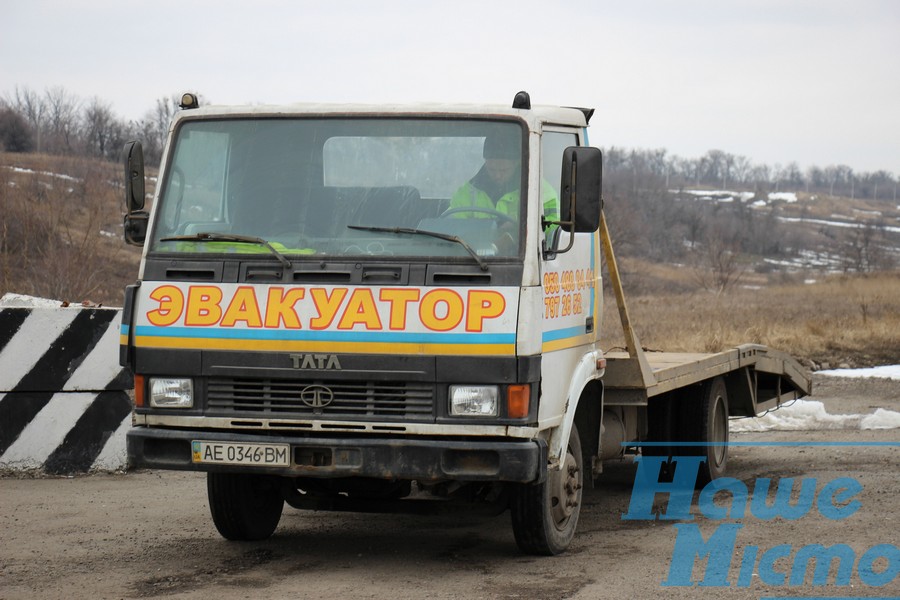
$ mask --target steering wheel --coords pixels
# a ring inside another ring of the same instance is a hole
[[[487,208],[472,206],[465,207],[459,207],[448,209],[441,214],[439,218],[445,218],[454,214],[474,212],[491,215],[507,223],[515,223],[516,219],[506,214],[496,210]]]

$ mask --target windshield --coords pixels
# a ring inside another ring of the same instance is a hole
[[[429,259],[434,257],[470,260],[520,256],[525,208],[522,125],[514,121],[367,118],[341,119],[242,119],[185,121],[180,127],[160,195],[151,245],[151,251],[189,253],[272,254],[260,239],[285,256],[300,255],[347,257],[386,255]],[[242,242],[239,236],[257,238],[257,243]]]

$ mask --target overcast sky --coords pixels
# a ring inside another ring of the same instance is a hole
[[[798,162],[801,167],[846,164],[859,171],[886,170],[900,176],[900,0],[587,0],[447,1],[328,0],[324,1],[130,0],[0,0],[0,96],[8,97],[17,86],[40,92],[57,85],[82,98],[101,97],[123,118],[139,119],[161,98],[192,89],[213,103],[366,102],[443,101],[509,103],[520,88],[530,92],[533,103],[595,107],[590,139],[593,145],[667,149],[671,154],[696,158],[715,148],[768,164]]]

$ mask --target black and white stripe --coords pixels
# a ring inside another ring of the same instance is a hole
[[[118,364],[120,310],[97,308],[58,308],[0,307],[0,469],[39,469],[56,474],[88,471],[92,469],[115,470],[125,468],[125,433],[130,423],[131,401],[127,391],[133,387],[131,374]]]

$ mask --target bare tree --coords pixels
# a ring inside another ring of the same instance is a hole
[[[768,190],[771,178],[771,170],[769,166],[764,164],[754,166],[749,173],[749,177],[754,183],[755,190],[758,195]]]
[[[738,183],[745,184],[748,176],[751,171],[751,161],[745,156],[733,156],[733,161],[731,166],[732,170],[732,178]]]
[[[30,152],[33,148],[33,143],[30,129],[28,124],[22,116],[11,107],[0,105],[0,151],[17,152]]]
[[[80,100],[60,86],[56,86],[47,90],[45,94],[45,102],[47,114],[47,131],[45,145],[45,150],[52,153],[67,154],[74,152],[74,139],[77,135],[80,105]]]
[[[703,211],[698,208],[694,202],[686,206],[681,212],[681,220],[684,224],[686,228],[686,234],[691,250],[694,250],[700,239],[704,236],[707,224],[706,216],[704,215]]]
[[[161,97],[156,100],[155,107],[147,112],[142,120],[137,123],[138,133],[144,144],[144,156],[149,164],[158,163],[161,159],[164,146],[171,123],[178,109],[179,96],[174,95],[169,97]]]
[[[795,162],[790,162],[785,168],[783,174],[784,183],[788,185],[791,189],[796,190],[803,186],[804,182],[803,176],[797,163]]]
[[[741,255],[741,241],[737,233],[738,223],[723,219],[719,219],[709,224],[707,237],[703,245],[697,248],[693,267],[694,278],[701,287],[718,295],[722,295],[739,282],[746,271],[747,266]]]
[[[112,111],[111,105],[96,97],[91,99],[83,112],[82,121],[83,140],[89,155],[105,158],[115,158],[122,144],[122,134],[123,125],[115,116]]]
[[[844,270],[862,273],[891,268],[892,264],[892,257],[887,249],[888,243],[885,236],[885,228],[883,223],[870,221],[862,224],[855,228],[849,230],[843,240],[844,258]]]
[[[27,88],[22,88],[16,87],[12,97],[10,103],[15,110],[27,120],[33,131],[36,139],[36,151],[40,152],[43,150],[42,141],[42,135],[45,127],[48,110],[45,99],[35,92]]]

